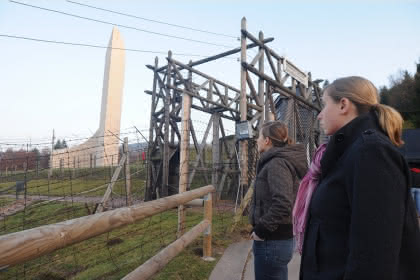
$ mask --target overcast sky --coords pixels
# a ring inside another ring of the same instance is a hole
[[[256,37],[261,29],[267,37],[275,37],[272,48],[304,70],[312,72],[312,77],[333,80],[338,77],[350,75],[361,75],[373,81],[376,86],[387,85],[389,76],[403,69],[413,72],[420,57],[420,1],[316,1],[218,1],[112,1],[74,0],[82,3],[143,17],[239,37],[240,33],[240,23],[243,16],[247,18],[248,28]],[[43,141],[50,138],[53,128],[59,138],[85,137],[98,130],[106,49],[89,48],[37,42],[0,37],[0,76],[1,118],[0,143],[18,141]],[[126,48],[133,49],[180,53],[202,55],[212,55],[240,45],[235,38],[195,32],[87,8],[61,0],[21,0],[21,2],[131,27],[179,36],[226,46],[216,46],[164,37],[120,27]],[[106,46],[110,37],[112,25],[80,19],[0,0],[0,34]],[[121,128],[127,130],[135,125],[140,129],[148,129],[150,109],[150,96],[143,92],[152,88],[152,72],[144,66],[153,63],[156,54],[133,52],[126,52],[126,65]],[[225,59],[200,67],[203,71],[239,88],[239,63],[234,59]],[[175,55],[176,59],[186,62],[197,57]],[[159,54],[160,63],[164,63],[165,55]],[[251,60],[254,52],[249,52]]]

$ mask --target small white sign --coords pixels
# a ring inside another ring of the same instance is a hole
[[[283,66],[284,72],[285,72],[305,86],[307,89],[308,87],[308,74],[299,69],[285,58],[284,57]]]

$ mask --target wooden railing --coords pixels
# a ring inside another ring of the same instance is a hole
[[[204,232],[203,259],[211,258],[212,193],[216,190],[211,184],[194,190],[148,202],[143,203],[133,206],[121,208],[105,212],[78,218],[58,223],[0,236],[0,270],[15,265],[37,258],[54,251],[83,241],[118,228],[122,227],[187,203],[198,198],[204,197],[204,220],[190,230],[142,265],[123,279],[147,279],[162,268],[174,257],[179,253],[190,243],[202,233]]]

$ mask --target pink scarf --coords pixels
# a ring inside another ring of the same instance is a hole
[[[293,210],[293,231],[297,245],[297,249],[301,255],[302,251],[304,235],[307,218],[307,214],[312,195],[314,191],[318,184],[319,178],[321,171],[320,161],[326,148],[326,143],[319,146],[314,155],[313,160],[307,173],[302,180],[299,187],[295,204]]]

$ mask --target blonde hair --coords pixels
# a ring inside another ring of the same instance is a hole
[[[270,138],[271,142],[272,142],[273,146],[278,147],[285,146],[283,145],[290,144],[288,145],[293,144],[293,140],[291,140],[288,136],[288,129],[286,125],[282,122],[280,121],[270,121],[266,122],[262,125],[260,133],[265,137],[266,137]]]
[[[380,126],[382,129],[388,136],[394,145],[399,146],[403,144],[402,135],[403,118],[401,116],[393,107],[378,103],[379,97],[378,92],[375,86],[368,80],[362,77],[354,76],[341,78],[336,80],[323,91],[330,96],[335,102],[339,102],[343,98],[349,99],[356,107],[359,115],[367,112],[370,110],[374,110],[378,118]]]

